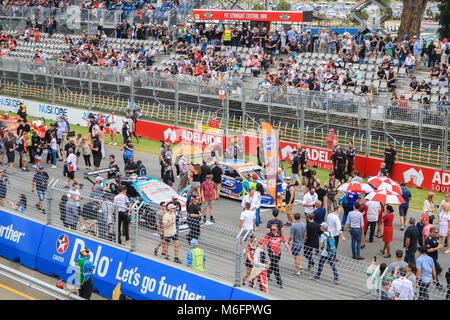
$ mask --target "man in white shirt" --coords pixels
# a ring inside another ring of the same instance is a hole
[[[68,148],[68,155],[66,159],[65,163],[67,167],[67,182],[69,187],[70,185],[71,180],[78,185],[80,185],[80,183],[75,177],[75,173],[77,169],[77,159],[75,154],[74,153],[72,148]]]
[[[406,275],[406,269],[404,268],[400,268],[399,271],[399,278],[395,279],[392,283],[390,287],[388,292],[390,296],[394,298],[394,300],[413,300],[414,298],[414,290],[412,282],[405,277]]]
[[[245,210],[241,213],[240,218],[240,230],[242,229],[246,230],[255,231],[255,212],[251,210],[251,204],[247,201],[244,206]]]
[[[115,208],[116,212],[118,212],[118,235],[117,239],[119,244],[122,244],[121,236],[122,234],[126,237],[126,241],[130,240],[129,239],[129,227],[128,210],[129,200],[126,194],[126,186],[122,185],[118,188],[119,194],[115,196],[113,202],[116,207]],[[123,227],[123,234],[122,231],[122,225]]]
[[[315,206],[316,203],[318,199],[318,195],[315,192],[315,188],[316,187],[312,186],[309,191],[310,192],[306,193],[303,199],[303,206],[305,207],[305,211],[304,212],[306,216],[309,213],[313,213]]]
[[[372,201],[368,201],[366,204],[368,209],[367,210],[367,218],[368,224],[365,235],[369,229],[370,228],[369,238],[369,242],[373,242],[375,233],[375,231],[378,220],[379,213],[381,209],[381,204],[378,202]]]
[[[248,203],[251,205],[250,210],[255,211],[256,209],[257,204],[256,203],[255,191],[254,189],[250,189],[241,202],[241,207],[242,205],[243,210],[245,210],[245,204]]]
[[[328,230],[334,238],[335,239],[335,243],[336,249],[338,248],[339,238],[339,236],[341,236],[343,241],[344,241],[345,243],[346,239],[344,235],[341,230],[342,230],[341,222],[340,219],[341,207],[338,206],[335,210],[334,212],[330,212],[327,217]]]

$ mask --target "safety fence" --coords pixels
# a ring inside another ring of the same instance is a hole
[[[157,230],[155,213],[160,206],[133,199],[133,203],[127,207],[129,214],[129,238],[128,242],[122,228],[122,244],[118,243],[120,215],[116,213],[126,208],[113,204],[113,196],[103,191],[94,191],[86,180],[81,181],[86,184],[79,188],[73,188],[63,179],[55,178],[53,172],[49,171],[51,177],[46,191],[39,194],[30,185],[34,173],[13,169],[10,174],[9,169],[0,174],[0,183],[7,181],[0,206],[6,207],[23,215],[50,226],[56,226],[81,235],[116,245],[129,251],[149,255],[169,265],[185,268],[187,254],[191,248],[186,237],[190,232],[186,222],[186,216],[181,214],[182,219],[178,227],[178,242],[176,250],[174,241],[169,242],[167,251],[170,258],[166,259],[161,255],[162,249],[160,235]],[[358,261],[338,253],[334,260],[337,271],[338,284],[333,283],[335,275],[326,259],[319,279],[312,279],[317,273],[322,251],[305,246],[301,249],[302,270],[297,274],[293,256],[289,255],[286,248],[282,245],[279,267],[283,288],[278,287],[273,273],[268,284],[268,297],[287,299],[341,300],[354,299],[379,299],[381,282],[377,265],[370,266],[368,261]],[[200,224],[200,231],[196,233],[200,247],[206,254],[205,275],[224,281],[238,287],[249,285],[248,278],[243,278],[249,270],[246,264],[246,248],[255,246],[256,241],[264,237],[266,232],[265,228],[255,231],[241,230],[235,226],[219,222],[214,223],[208,222]],[[444,299],[445,291],[433,284],[429,290],[431,299]],[[66,202],[66,197],[78,197],[80,201],[74,207]],[[308,256],[315,265],[308,270]],[[181,263],[174,262],[174,256],[180,257]],[[266,293],[259,290],[255,280],[255,292]],[[285,237],[289,236],[288,230],[283,230]],[[42,208],[35,204],[41,199]],[[266,264],[270,263],[266,250]],[[155,247],[160,246],[155,257]]]
[[[412,101],[407,104],[393,104],[379,99],[375,102],[354,93],[345,96],[334,95],[327,92],[304,91],[291,88],[253,88],[244,84],[241,79],[229,78],[221,81],[187,76],[174,77],[165,72],[159,73],[62,64],[45,63],[38,65],[32,62],[21,63],[14,59],[2,58],[1,93],[20,98],[25,97],[55,104],[74,106],[95,110],[125,112],[130,105],[137,104],[144,118],[192,126],[196,122],[207,124],[211,114],[216,113],[220,122],[220,128],[230,132],[258,133],[261,121],[269,121],[279,130],[281,139],[290,142],[300,142],[307,145],[326,147],[329,129],[334,128],[339,144],[344,145],[353,140],[357,152],[366,156],[383,157],[386,142],[392,143],[401,161],[444,169],[448,169],[448,112],[435,106],[424,105]],[[224,93],[224,100],[218,96],[222,89]]]

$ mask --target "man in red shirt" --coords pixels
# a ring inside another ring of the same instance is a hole
[[[216,118],[216,114],[214,113],[209,121],[209,127],[216,128],[218,129],[219,127],[219,122]]]
[[[338,139],[337,138],[335,134],[334,133],[334,129],[332,128],[331,127],[330,132],[326,139],[327,147],[329,149],[333,149],[333,142]]]
[[[270,232],[267,233],[263,239],[267,245],[270,262],[270,267],[268,271],[268,278],[270,281],[270,276],[273,271],[276,278],[278,286],[283,289],[282,282],[279,270],[279,262],[281,255],[281,243],[283,242],[288,251],[291,256],[292,254],[290,247],[283,234],[278,231],[278,226],[274,224],[270,227]]]
[[[203,222],[206,222],[207,209],[209,206],[210,221],[214,223],[215,222],[213,216],[213,203],[216,198],[216,191],[215,184],[212,180],[213,174],[209,174],[206,176],[206,180],[202,183],[201,188],[201,196],[202,206]]]

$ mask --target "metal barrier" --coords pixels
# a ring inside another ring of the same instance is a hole
[[[250,134],[258,133],[260,121],[268,121],[281,131],[281,139],[290,142],[300,142],[306,145],[325,147],[329,128],[334,128],[339,144],[345,144],[352,140],[358,153],[368,156],[383,157],[387,140],[391,142],[398,153],[400,161],[439,168],[445,170],[449,169],[448,113],[411,100],[407,105],[391,105],[385,101],[372,101],[356,94],[346,96],[284,87],[267,89],[250,87],[234,79],[215,80],[186,76],[173,76],[164,72],[158,73],[65,64],[54,64],[49,61],[37,66],[34,62],[25,62],[2,56],[1,93],[19,98],[26,97],[58,104],[82,107],[96,110],[124,112],[131,101],[142,107],[144,118],[170,122],[176,125],[192,125],[196,121],[206,124],[211,113],[217,113],[221,128],[225,130],[244,131]],[[224,100],[219,98],[219,90],[224,90],[227,96]]]
[[[113,204],[111,196],[106,196],[104,192],[94,192],[90,186],[85,185],[79,190],[80,208],[78,219],[68,221],[69,212],[64,197],[71,193],[65,182],[54,178],[50,180],[44,202],[45,213],[34,204],[38,201],[38,194],[31,192],[30,182],[34,174],[13,169],[11,175],[9,170],[5,170],[5,174],[9,177],[5,197],[0,204],[10,210],[16,210],[25,216],[45,224],[67,229],[85,236],[113,243],[126,249],[154,257],[155,248],[160,244],[160,237],[155,227],[154,207],[141,203],[135,203],[129,208],[130,216],[129,242],[122,235],[122,244],[118,244],[118,230],[119,218],[116,212],[125,209]],[[337,253],[335,263],[338,274],[339,284],[333,284],[334,276],[328,262],[325,262],[320,279],[316,280],[310,278],[316,274],[321,255],[320,251],[305,246],[302,250],[302,271],[297,275],[293,257],[289,255],[283,245],[279,264],[279,268],[284,288],[277,288],[275,278],[268,282],[270,296],[285,299],[379,299],[378,286],[368,280],[368,271],[375,270],[376,266],[370,267],[368,262],[357,261]],[[204,274],[241,287],[243,278],[246,271],[245,256],[245,248],[250,245],[253,235],[259,239],[265,237],[265,229],[254,232],[242,231],[237,227],[218,222],[214,223],[206,222],[200,226],[199,246],[205,251],[207,259]],[[179,228],[179,244],[177,252],[182,264],[174,262],[175,247],[173,242],[169,243],[168,252],[170,259],[164,260],[160,248],[156,259],[161,258],[163,262],[185,268],[186,256],[190,249],[186,236],[189,230],[182,222]],[[430,299],[443,299],[446,293],[435,286],[429,288]],[[308,271],[305,253],[315,262],[314,267]],[[26,204],[22,211],[23,202],[18,198],[26,198]],[[0,176],[0,182],[5,180]],[[252,290],[259,290],[257,286]]]

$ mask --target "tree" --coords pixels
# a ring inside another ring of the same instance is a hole
[[[275,9],[277,11],[290,11],[291,9],[291,4],[288,2],[284,0],[280,0],[278,4]]]
[[[401,18],[401,22],[400,27],[398,31],[398,36],[402,38],[407,33],[410,37],[415,35],[420,36],[421,26],[422,21],[427,5],[428,0],[403,0],[403,8]]]
[[[438,32],[441,38],[449,38],[450,36],[450,0],[441,0],[438,6],[440,13],[438,19],[440,26]]]

